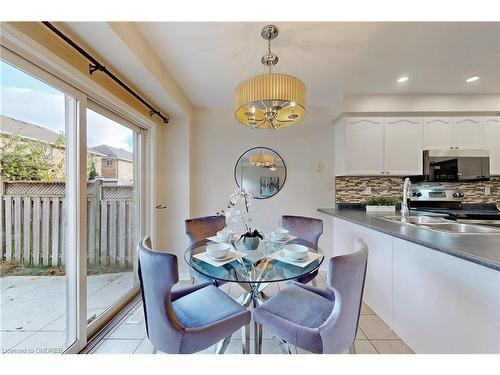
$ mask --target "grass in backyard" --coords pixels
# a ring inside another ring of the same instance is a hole
[[[65,267],[39,266],[28,266],[12,262],[1,260],[0,263],[0,277],[11,276],[65,276]],[[92,266],[88,268],[87,275],[94,275],[123,272],[132,271],[129,269],[123,269],[106,265],[101,265],[97,266]]]
[[[0,263],[0,273],[1,277],[10,276],[61,276],[65,275],[65,271],[63,267],[39,266],[27,266],[11,262],[3,261],[3,259]]]

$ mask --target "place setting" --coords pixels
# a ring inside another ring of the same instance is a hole
[[[267,257],[273,259],[300,267],[305,267],[320,257],[318,253],[310,251],[310,249],[306,246],[298,244],[288,244],[281,249],[268,255]]]
[[[217,243],[223,243],[228,244],[232,242],[237,240],[239,237],[234,231],[226,227],[221,230],[217,232],[215,236],[206,237],[208,238],[206,239]]]
[[[282,228],[278,228],[277,230],[270,233],[269,238],[270,242],[272,242],[278,244],[284,244],[289,242],[295,239],[297,239],[297,237],[290,234],[289,230]]]
[[[230,244],[224,243],[211,243],[206,246],[205,251],[192,256],[215,267],[219,267],[241,258],[247,254],[234,249]]]

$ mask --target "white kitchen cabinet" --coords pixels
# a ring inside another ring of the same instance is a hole
[[[399,238],[394,237],[336,217],[334,221],[334,256],[352,253],[354,241],[359,238],[366,242],[368,247],[368,262],[363,300],[416,354],[428,354],[500,353],[500,272]]]
[[[384,168],[385,174],[398,175],[417,175],[422,174],[422,118],[418,117],[411,117],[401,118],[395,117],[385,119],[384,132]]]
[[[346,171],[345,154],[345,130],[346,130],[344,118],[339,118],[334,125],[334,162],[335,174],[336,176],[345,175]]]
[[[423,127],[423,149],[444,149],[442,148],[455,149],[459,148],[470,149],[478,149],[482,147],[483,139],[483,121],[482,117],[425,117]]]
[[[500,174],[500,143],[499,116],[488,117],[472,116],[464,117],[349,117],[339,120],[335,127],[335,175],[368,176],[380,176],[384,175],[405,176],[418,175],[422,174],[422,151],[428,149],[489,149],[491,154],[491,174]]]
[[[448,148],[452,147],[453,141],[453,125],[451,117],[425,117],[423,120],[423,149],[439,149]]]
[[[369,250],[367,271],[363,296],[363,300],[392,329],[393,293],[393,287],[392,274],[393,270],[392,259],[392,237],[376,231],[346,221],[341,219],[334,218],[334,256],[338,256],[352,253],[356,239],[361,238],[367,245]]]
[[[364,117],[349,117],[335,125],[335,143],[336,152],[335,171],[336,175],[356,175],[360,176],[395,175],[416,175],[421,174],[422,140],[421,131],[422,119],[417,117],[402,118]]]
[[[484,129],[483,136],[482,148],[486,149],[490,151],[490,174],[500,175],[500,115],[495,117],[484,117],[483,122]]]
[[[364,118],[361,117],[357,118],[347,118],[345,132],[345,153],[346,173],[354,175],[380,175],[384,170],[384,118],[380,117],[370,117]]]
[[[393,238],[393,321],[393,329],[402,340],[413,349],[415,353],[446,354],[481,353],[500,353],[500,312],[499,308],[500,296],[499,272],[401,239]]]
[[[455,147],[467,149],[480,149],[482,145],[483,130],[482,121],[482,117],[454,117],[453,120],[453,146]]]

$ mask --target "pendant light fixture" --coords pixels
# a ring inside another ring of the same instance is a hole
[[[267,74],[258,75],[241,82],[235,91],[235,116],[238,121],[253,128],[270,128],[277,129],[295,124],[301,120],[305,114],[306,98],[306,89],[304,83],[296,77],[272,72],[272,67],[277,64],[279,60],[278,56],[271,51],[271,41],[278,36],[278,28],[274,25],[266,25],[261,31],[261,35],[268,43],[268,53],[262,57],[261,62],[268,70]]]
[[[256,167],[263,168],[270,168],[275,167],[275,159],[273,155],[269,153],[264,153],[262,149],[258,152],[250,156],[249,161],[251,165]]]

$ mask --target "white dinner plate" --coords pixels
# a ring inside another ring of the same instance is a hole
[[[285,243],[292,240],[298,238],[292,235],[288,235],[287,237],[283,239],[279,239],[275,238],[272,242],[277,243]]]
[[[232,255],[230,251],[229,253],[222,257],[218,258],[216,258],[212,256],[207,253],[207,257],[215,261],[224,261],[228,259],[232,258],[233,254]]]
[[[309,259],[309,254],[306,254],[303,258],[299,259],[293,258],[286,255],[284,251],[282,256],[288,260],[301,263]]]

